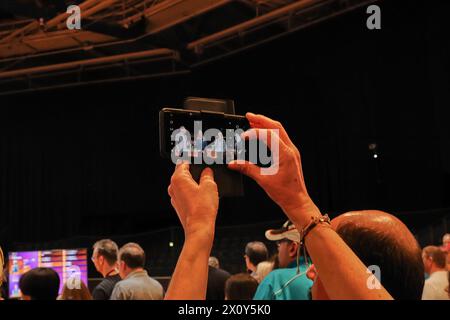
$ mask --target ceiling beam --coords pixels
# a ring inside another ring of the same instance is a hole
[[[0,72],[0,79],[10,78],[33,75],[34,74],[46,73],[70,69],[73,68],[85,67],[94,65],[112,63],[128,60],[166,56],[169,58],[178,59],[178,55],[177,52],[169,49],[156,49],[152,50],[149,50],[138,52],[102,57],[98,58],[74,61],[63,63],[43,66]]]

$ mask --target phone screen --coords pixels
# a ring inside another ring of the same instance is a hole
[[[242,159],[245,158],[246,143],[241,139],[241,134],[250,128],[248,121],[244,116],[222,114],[215,115],[200,113],[202,112],[174,109],[164,109],[161,111],[163,124],[164,132],[160,132],[164,136],[162,140],[162,152],[165,157],[169,156],[173,159],[188,159],[196,163],[200,162],[210,164],[214,163],[221,164],[227,163],[232,160]]]

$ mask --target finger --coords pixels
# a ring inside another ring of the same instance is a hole
[[[192,176],[189,170],[190,165],[186,162],[180,162],[178,163],[177,163],[176,167],[171,179],[171,184],[179,178],[181,177],[183,178],[187,178],[185,177],[192,179]]]
[[[254,164],[247,161],[240,161],[234,160],[229,163],[228,166],[229,169],[237,171],[251,178],[257,182],[258,182],[261,176],[260,174],[260,170],[261,168]]]
[[[247,132],[242,133],[241,137],[244,139],[249,139],[251,140],[256,139],[263,142],[272,150],[273,143],[274,143],[278,142],[278,146],[281,147],[285,147],[285,143],[281,140],[277,133],[277,132],[272,129],[264,129],[254,128],[256,129],[252,129],[245,131]]]
[[[212,169],[208,167],[202,171],[200,178],[200,182],[199,184],[201,185],[207,181],[211,181],[214,182],[214,173]]]
[[[175,173],[178,172],[182,172],[189,171],[189,167],[190,167],[188,162],[187,161],[183,161],[179,159],[177,162],[175,169]]]
[[[279,131],[279,135],[281,139],[286,144],[293,144],[286,131],[282,125],[279,121],[276,121],[263,115],[259,115],[252,113],[248,112],[246,116],[250,123],[252,128],[278,129]]]

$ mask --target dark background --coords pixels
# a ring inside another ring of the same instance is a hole
[[[166,192],[173,166],[159,157],[158,134],[158,112],[163,107],[180,107],[187,96],[235,99],[238,114],[250,111],[267,115],[281,121],[301,150],[306,181],[311,195],[323,212],[337,213],[357,209],[379,209],[401,214],[406,221],[410,212],[450,207],[450,35],[448,25],[449,3],[444,1],[386,1],[382,3],[382,30],[370,31],[366,28],[366,10],[359,10],[237,55],[194,69],[187,75],[135,82],[127,82],[0,97],[0,239],[6,248],[14,243],[32,243],[72,237],[77,235],[108,236],[148,231],[179,224]],[[218,225],[234,225],[283,219],[283,214],[255,183],[245,179],[246,197],[222,200]],[[379,158],[375,159],[367,146],[377,142]]]

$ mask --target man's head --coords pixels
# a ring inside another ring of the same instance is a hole
[[[422,251],[422,258],[424,266],[424,269],[426,273],[431,274],[436,271],[439,270],[446,269],[446,255],[439,247],[435,246],[426,246]]]
[[[244,273],[240,273],[232,276],[226,281],[225,286],[225,300],[252,300],[258,287],[258,283],[256,279],[248,274]]]
[[[214,268],[219,269],[220,267],[219,261],[218,258],[214,257],[215,256],[210,256],[208,260],[208,265]]]
[[[444,235],[442,240],[443,246],[447,246],[450,245],[450,233],[448,233]]]
[[[97,271],[101,273],[104,277],[113,269],[116,267],[118,256],[118,248],[117,244],[113,241],[109,239],[104,239],[96,242],[93,246],[93,251],[92,260],[94,264]]]
[[[122,279],[123,279],[130,273],[137,270],[141,270],[144,268],[146,259],[144,250],[136,243],[128,243],[120,248],[118,256],[119,269],[119,273]]]
[[[59,290],[60,281],[59,276],[53,269],[47,268],[36,268],[29,271],[22,275],[19,282],[19,286],[22,296],[22,300],[56,300]]]
[[[300,235],[296,228],[294,224],[288,221],[279,229],[266,230],[266,238],[273,241],[277,241],[279,268],[286,268],[288,265],[296,260],[299,248],[300,239]]]
[[[445,253],[450,254],[450,233],[448,233],[444,235],[442,239],[442,249]]]
[[[264,243],[263,243],[259,241],[248,242],[245,248],[245,254],[244,256],[247,270],[252,270],[250,271],[255,272],[257,266],[260,262],[268,260],[268,252],[267,248]]]
[[[332,227],[367,267],[374,265],[379,266],[381,273],[381,283],[394,299],[421,299],[424,282],[424,272],[420,248],[415,238],[404,224],[397,218],[387,213],[373,210],[349,212],[339,216],[332,220]],[[326,290],[320,280],[320,273],[315,280],[312,290],[313,299],[327,299]]]

